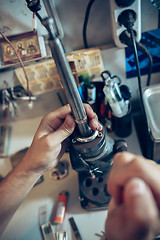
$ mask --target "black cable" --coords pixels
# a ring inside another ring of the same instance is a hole
[[[151,55],[148,51],[147,49],[142,43],[138,42],[135,40],[137,48],[140,52],[144,53],[148,56],[149,62],[149,64],[148,69],[149,67],[147,81],[146,85],[148,86],[150,85],[150,81],[152,72],[153,64],[153,60]],[[133,46],[131,38],[129,32],[126,30],[124,31],[120,34],[119,38],[121,42],[129,47],[133,48]],[[135,33],[134,34],[135,36]]]
[[[40,21],[42,24],[43,19],[39,13],[37,11],[36,14],[37,17]]]
[[[132,29],[128,29],[130,33],[131,38],[133,46],[134,54],[135,58],[135,62],[137,71],[138,83],[140,92],[140,96],[142,99],[142,92],[141,79],[141,75],[140,71],[139,62],[136,43],[134,36],[134,33]]]
[[[147,122],[147,118],[144,105],[143,99],[143,95],[141,83],[141,76],[140,72],[139,61],[138,56],[136,43],[133,29],[128,29],[128,30],[130,34],[133,46],[134,54],[135,58],[135,62],[137,71],[138,83],[140,98],[142,110],[145,121],[144,124],[146,124],[146,129],[148,125]]]
[[[83,36],[84,48],[88,48],[87,35],[86,37],[87,33],[87,29],[88,21],[90,13],[91,8],[93,3],[94,3],[95,0],[90,0],[87,6],[87,7],[84,20],[83,27]]]
[[[138,50],[145,53],[148,57],[149,61],[149,65],[148,76],[146,86],[149,86],[150,85],[150,81],[153,67],[153,60],[151,54],[150,54],[145,46],[139,42],[136,41],[136,43]]]
[[[158,11],[158,28],[160,28],[160,8]]]

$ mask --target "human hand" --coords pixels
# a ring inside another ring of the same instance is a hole
[[[66,140],[73,132],[75,128],[75,123],[74,119],[71,115],[71,110],[69,105],[60,108],[55,111],[48,114],[43,118],[39,126],[35,135],[32,143],[23,160],[29,170],[34,171],[41,173],[50,169],[56,166],[58,161],[62,156],[65,151],[66,147]],[[97,115],[93,111],[91,107],[87,104],[84,104],[88,116],[90,125],[93,130],[102,130],[102,127],[98,121]]]
[[[160,228],[160,219],[159,215],[160,203],[160,185],[159,181],[160,171],[160,167],[152,161],[136,155],[126,152],[116,154],[114,158],[114,162],[113,166],[109,175],[108,184],[108,192],[113,196],[109,205],[108,214],[105,226],[106,236],[108,240],[151,240],[158,235]]]

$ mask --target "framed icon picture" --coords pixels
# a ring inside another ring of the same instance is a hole
[[[18,58],[14,50],[16,50],[20,57],[21,57],[22,61],[26,61],[36,59],[42,57],[41,53],[39,40],[38,36],[36,32],[26,32],[28,33],[23,33],[18,35],[14,35],[9,37],[8,38],[13,46],[14,48],[15,49],[13,49],[9,43],[4,39],[1,39],[0,41],[1,51],[2,65],[7,65],[14,64],[18,62],[19,62]]]

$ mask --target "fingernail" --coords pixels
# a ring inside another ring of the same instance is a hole
[[[95,125],[96,130],[99,130],[99,124],[95,119],[94,123],[94,127]]]
[[[97,128],[95,128],[99,131],[101,131],[103,129],[102,125],[98,122],[96,120],[96,124]]]
[[[103,128],[101,124],[99,122],[98,126],[99,124],[99,130],[101,131]]]

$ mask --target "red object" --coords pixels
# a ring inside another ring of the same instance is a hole
[[[63,223],[64,218],[65,216],[66,208],[68,197],[68,192],[61,192],[59,195],[57,204],[56,211],[54,219],[53,223],[54,222],[55,224],[59,223]]]
[[[101,104],[100,108],[100,112],[102,117],[106,117],[106,105],[105,104]]]

